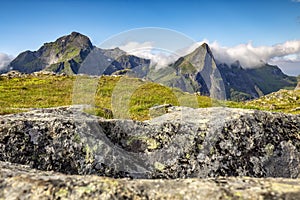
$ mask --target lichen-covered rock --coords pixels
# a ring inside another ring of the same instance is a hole
[[[15,70],[12,70],[8,72],[0,75],[0,77],[5,77],[10,79],[13,78],[23,78],[27,76],[27,74],[23,73],[20,72]]]
[[[193,199],[258,199],[281,199],[292,200],[300,199],[300,183],[299,179],[269,178],[232,177],[223,177],[204,179],[186,179],[166,180],[162,179],[158,180],[133,179],[115,179],[89,175],[88,176],[66,175],[60,173],[35,170],[23,165],[16,165],[4,162],[0,162],[0,199],[99,199],[103,200],[110,199],[132,199],[136,200],[151,199],[170,199],[174,200]]]
[[[180,107],[169,107],[169,113],[145,122],[115,119],[107,120],[88,115],[80,111],[79,107],[62,107],[50,109],[40,109],[25,113],[3,116],[0,120],[0,160],[16,163],[25,164],[37,169],[52,170],[69,174],[94,174],[115,177],[150,178],[181,178],[229,176],[273,177],[300,178],[300,116],[250,110],[223,108],[214,108],[196,109]]]

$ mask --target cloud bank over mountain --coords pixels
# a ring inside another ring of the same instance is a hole
[[[125,45],[120,47],[121,49],[137,56],[147,58],[160,65],[165,66],[175,61],[179,56],[183,56],[194,51],[198,47],[205,42],[209,45],[212,51],[214,56],[218,61],[228,63],[226,64],[231,64],[237,60],[239,60],[242,66],[246,68],[258,67],[266,63],[281,65],[284,69],[284,65],[294,66],[296,68],[298,65],[300,68],[300,40],[293,40],[271,46],[255,46],[250,42],[231,47],[223,46],[216,41],[212,43],[205,39],[205,40],[196,43],[191,46],[184,49],[180,49],[173,53],[168,53],[155,49],[155,45],[151,42],[137,43],[139,42],[129,42]]]
[[[151,60],[152,65],[154,64],[160,66],[166,66],[171,63],[178,59],[181,55],[178,54],[178,52],[170,52],[166,50],[157,48],[154,42],[146,42],[140,43],[136,42],[132,41],[134,42],[129,42],[124,45],[118,47],[126,52],[133,55]]]
[[[275,63],[279,61],[284,62],[300,62],[300,40],[293,40],[291,41],[287,41],[283,43],[270,46],[255,46],[250,42],[245,44],[241,44],[233,47],[225,47],[216,42],[209,44],[216,59],[222,62],[231,63],[237,60],[239,60],[243,67],[253,67],[261,65],[263,63]]]
[[[12,57],[4,53],[0,53],[0,70],[7,66],[10,62],[12,59]]]

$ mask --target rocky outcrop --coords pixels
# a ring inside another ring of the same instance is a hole
[[[174,200],[185,199],[250,199],[300,199],[300,184],[299,179],[275,179],[273,178],[261,179],[245,177],[244,178],[234,177],[226,178],[222,177],[211,179],[188,179],[166,180],[144,180],[114,179],[96,176],[88,176],[66,175],[59,173],[42,171],[31,169],[27,166],[10,164],[5,162],[0,162],[0,199],[99,199],[103,200],[110,199],[170,199]]]
[[[0,77],[6,77],[10,79],[13,78],[23,78],[28,76],[24,73],[22,73],[18,71],[13,70],[11,71],[10,72],[1,74]]]
[[[88,115],[80,111],[80,106],[46,109],[39,109],[25,113],[2,116],[0,120],[0,160],[9,162],[29,165],[30,167],[42,170],[52,170],[68,174],[93,174],[112,177],[152,178],[202,178],[224,176],[275,177],[300,178],[300,116],[277,113],[249,110],[222,108],[214,108],[196,109],[180,107],[170,107],[167,114],[144,122],[117,119],[107,120]]]
[[[300,80],[295,88],[295,90],[300,90]]]
[[[20,78],[27,78],[35,76],[37,77],[42,76],[66,76],[66,74],[62,73],[61,74],[57,74],[53,72],[47,71],[41,71],[35,72],[31,74],[28,74],[13,70],[11,71],[10,71],[6,73],[1,74],[0,77],[9,78],[7,79]]]

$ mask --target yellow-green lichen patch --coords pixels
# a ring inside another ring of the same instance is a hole
[[[58,198],[62,200],[65,199],[68,199],[68,195],[69,193],[67,189],[65,188],[60,188],[58,192],[56,192],[57,199]]]
[[[154,168],[157,170],[162,172],[165,168],[165,165],[159,162],[155,162],[154,164]]]
[[[154,150],[158,148],[159,148],[160,144],[159,142],[152,138],[151,138],[144,136],[135,136],[131,137],[127,142],[127,145],[131,146],[132,145],[137,143],[141,143],[145,144],[148,150]]]
[[[272,156],[273,155],[274,147],[275,149],[274,145],[273,145],[269,143],[265,146],[265,151],[267,155],[268,156]]]
[[[87,144],[84,149],[85,155],[86,153],[85,159],[86,163],[93,163],[94,161],[94,156],[93,149],[91,149]]]

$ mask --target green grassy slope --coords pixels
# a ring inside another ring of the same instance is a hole
[[[135,86],[129,97],[129,110],[131,119],[144,120],[149,118],[148,113],[149,108],[156,105],[167,104],[188,106],[197,107],[207,107],[212,105],[212,100],[208,97],[203,97],[181,92],[180,90],[168,88],[159,84],[150,82],[145,82],[135,78],[107,76],[103,76],[99,78],[92,77],[66,76],[38,75],[40,76],[28,75],[27,77],[21,78],[14,78],[0,77],[0,114],[6,114],[19,112],[28,110],[32,108],[45,108],[58,106],[71,105],[74,101],[74,95],[81,96],[81,100],[77,98],[75,103],[91,104],[95,104],[96,109],[90,112],[94,114],[107,117],[113,117],[106,113],[107,109],[112,109],[112,96],[117,83],[120,88],[120,78],[126,83],[121,86],[125,92],[131,87]],[[96,81],[96,88],[94,92],[95,94],[90,101],[86,98],[91,98],[90,96],[86,97],[86,90],[92,90]],[[78,78],[85,79],[80,81],[80,89],[78,89]],[[75,85],[77,90],[73,89]]]
[[[252,101],[246,103],[246,105],[252,106],[260,109],[272,111],[289,113],[296,114],[300,114],[300,90],[280,90],[277,92],[275,92]]]
[[[172,89],[156,83],[144,81],[135,78],[108,76],[103,76],[99,78],[95,77],[65,76],[41,75],[37,76],[29,75],[27,77],[21,78],[14,78],[0,77],[0,114],[6,114],[26,111],[32,108],[45,108],[58,106],[71,105],[74,103],[92,103],[97,108],[89,111],[91,113],[108,118],[114,117],[109,110],[113,110],[112,95],[121,94],[127,91],[128,95],[123,98],[127,98],[129,115],[131,119],[140,120],[144,120],[149,119],[149,108],[156,105],[167,104],[195,107],[202,107],[221,106],[245,108],[259,109],[288,112],[291,113],[300,113],[296,108],[299,107],[300,91],[281,91],[283,95],[279,97],[273,94],[260,99],[244,103],[240,103],[228,101],[224,102],[217,101],[205,96],[200,96],[183,92],[178,89]],[[77,86],[79,77],[85,81]],[[89,93],[92,94],[92,98],[84,95]],[[80,97],[73,101],[76,95]]]

